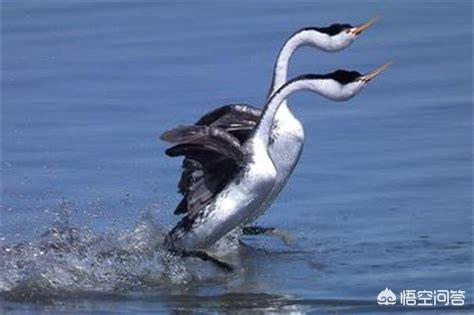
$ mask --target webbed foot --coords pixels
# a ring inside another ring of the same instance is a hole
[[[252,226],[246,226],[242,228],[243,235],[263,235],[277,237],[282,241],[285,245],[290,246],[293,244],[293,238],[292,238],[290,233],[286,231],[276,228],[272,227]]]

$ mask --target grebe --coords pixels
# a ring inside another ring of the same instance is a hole
[[[184,126],[166,132],[162,137],[165,141],[171,142],[181,146],[181,148],[197,146],[204,147],[208,150],[216,151],[227,158],[227,163],[233,163],[237,171],[235,175],[227,181],[221,191],[214,196],[211,201],[200,208],[187,213],[168,234],[165,241],[166,246],[172,251],[176,251],[200,257],[213,245],[230,231],[238,227],[255,214],[268,199],[274,188],[277,178],[277,170],[269,154],[268,148],[271,140],[272,128],[276,114],[283,103],[290,95],[298,91],[306,90],[319,94],[328,99],[335,101],[347,101],[356,95],[374,78],[387,68],[390,62],[365,75],[352,71],[339,70],[332,73],[321,75],[312,74],[299,76],[285,84],[272,95],[265,107],[258,123],[242,146],[238,139],[219,127],[207,126]]]
[[[184,197],[174,211],[175,214],[183,214],[196,211],[210,202],[223,188],[228,179],[233,177],[237,171],[237,167],[217,150],[210,150],[204,145],[195,144],[186,146],[178,145],[167,150],[167,155],[172,156],[184,155],[183,170],[178,187]],[[293,54],[301,47],[308,46],[327,52],[337,52],[349,47],[357,37],[375,23],[379,18],[375,18],[357,27],[346,24],[334,24],[328,27],[314,27],[301,29],[293,34],[285,43],[280,51],[274,67],[272,83],[268,93],[268,98],[286,82],[289,63]],[[299,160],[304,142],[304,133],[303,126],[290,110],[285,99],[276,113],[272,127],[269,146],[269,153],[275,165],[277,176],[273,190],[266,201],[252,218],[248,218],[247,222],[252,221],[264,213],[285,185]],[[243,104],[233,104],[221,107],[206,114],[195,123],[199,126],[211,126],[223,129],[235,137],[241,145],[247,140],[260,119],[261,110],[252,106]],[[281,233],[273,228],[255,227],[243,227],[244,234]]]

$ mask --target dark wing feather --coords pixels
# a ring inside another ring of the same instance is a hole
[[[217,127],[209,126],[196,126],[182,126],[166,132],[161,136],[161,139],[176,145],[166,150],[166,154],[170,156],[185,156],[183,163],[183,172],[178,187],[184,198],[175,210],[175,214],[188,212],[193,213],[200,209],[212,201],[213,197],[224,188],[237,172],[245,161],[245,153],[237,138]]]
[[[218,135],[213,135],[213,128],[209,130],[205,129],[190,128],[178,130],[174,129],[163,134],[161,138],[166,141],[176,144],[165,152],[170,156],[178,156],[182,155],[185,157],[182,167],[183,171],[178,185],[179,191],[184,197],[175,210],[175,214],[193,213],[209,203],[238,172],[242,161],[239,154],[235,150],[241,151],[240,145],[246,141],[257,124],[261,115],[261,110],[252,106],[240,104],[233,104],[220,107],[204,115],[196,122],[196,126],[206,126],[217,127]],[[237,137],[239,146],[234,142]],[[228,132],[226,136],[222,131]]]
[[[210,155],[212,162],[207,162],[208,156],[204,159],[201,159],[202,163],[202,169],[194,169],[192,175],[190,184],[186,188],[186,192],[185,197],[187,205],[187,212],[194,213],[201,209],[213,200],[216,194],[219,193],[238,172],[241,167],[238,166],[229,159],[217,156],[213,157]],[[204,173],[200,171],[204,169]],[[222,174],[226,174],[226,176],[222,176]],[[195,158],[191,156],[190,159]]]
[[[218,126],[222,128],[228,126],[230,127],[232,125],[241,126],[244,128],[248,127],[247,124],[254,126],[258,122],[261,115],[261,110],[255,107],[249,105],[241,104],[232,104],[220,107],[207,113],[200,118],[196,123],[196,125]]]
[[[261,110],[253,106],[241,104],[233,104],[220,107],[202,116],[196,123],[196,125],[205,125],[218,127],[223,129],[238,138],[241,143],[244,143],[248,138],[260,119],[261,114]]]
[[[168,149],[167,153],[172,152],[171,156],[177,156],[184,155],[185,157],[182,166],[183,171],[178,185],[179,191],[184,197],[175,210],[175,214],[190,212],[194,212],[200,209],[211,201],[215,195],[221,191],[229,181],[233,178],[240,168],[242,161],[236,161],[216,151],[204,150],[200,146],[181,144]]]
[[[177,145],[167,150],[166,155],[173,156],[186,155],[187,152],[202,151],[210,151],[217,152],[226,157],[233,160],[238,164],[243,162],[245,153],[243,151],[239,140],[221,128],[210,126],[196,126],[181,126],[165,132],[160,138],[163,140]]]

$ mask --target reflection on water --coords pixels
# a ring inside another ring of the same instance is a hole
[[[398,1],[321,3],[178,3],[70,2],[48,1],[43,3],[7,1],[2,6],[2,198],[0,204],[0,312],[81,311],[96,313],[106,309],[127,314],[151,311],[189,312],[193,310],[241,312],[379,312],[375,299],[381,289],[467,289],[467,303],[471,305],[472,245],[472,144],[471,1],[402,4]],[[307,137],[302,159],[283,194],[261,223],[290,231],[296,242],[291,248],[266,237],[245,238],[246,245],[230,258],[238,271],[228,275],[199,260],[172,258],[160,249],[163,234],[178,220],[171,213],[179,199],[176,191],[180,162],[163,156],[164,144],[156,141],[156,135],[170,127],[190,122],[217,105],[235,102],[261,105],[267,91],[275,55],[285,37],[304,26],[323,26],[335,22],[357,24],[377,15],[383,19],[346,51],[330,55],[304,48],[292,61],[290,74],[331,71],[341,67],[364,72],[393,58],[397,63],[353,101],[340,105],[309,95],[292,96],[291,105],[304,124]]]

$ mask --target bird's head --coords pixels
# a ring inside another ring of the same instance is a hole
[[[362,91],[370,81],[387,69],[393,62],[389,62],[366,74],[362,74],[356,71],[338,70],[331,73],[320,75],[311,74],[299,77],[298,79],[304,79],[300,82],[305,82],[308,89],[318,91],[318,93],[327,98],[334,101],[345,101],[350,99]]]
[[[308,30],[317,33],[319,39],[317,45],[320,48],[326,51],[331,52],[336,52],[344,49],[351,45],[355,40],[360,35],[365,31],[371,27],[378,19],[378,17],[376,17],[371,20],[359,26],[355,27],[349,24],[333,24],[327,27],[313,27],[306,30]]]

